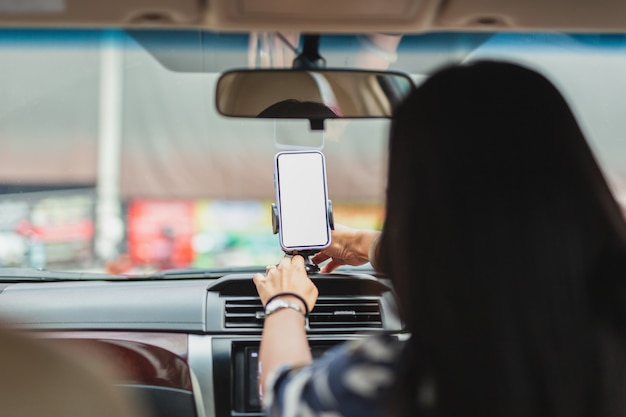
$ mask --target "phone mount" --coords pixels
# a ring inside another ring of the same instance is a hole
[[[304,258],[305,270],[308,272],[319,272],[320,270],[319,266],[313,263],[310,258],[312,256],[319,252],[314,250],[307,250],[303,251],[283,251],[288,255],[292,256],[299,255]],[[278,234],[280,229],[279,212],[276,204],[272,202],[272,222],[273,234]],[[327,205],[328,221],[330,229],[334,231],[334,219],[332,207],[332,201],[328,199]]]
[[[299,255],[304,258],[304,266],[307,273],[316,273],[320,271],[319,266],[315,264],[311,261],[310,257],[316,254],[316,251],[304,251],[300,252],[294,251],[286,254],[289,256],[294,256]]]

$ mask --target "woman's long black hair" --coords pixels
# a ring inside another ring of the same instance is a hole
[[[624,415],[625,379],[623,339],[624,280],[626,269],[626,230],[622,215],[568,105],[556,88],[543,75],[513,64],[482,62],[470,65],[447,68],[430,77],[396,112],[391,129],[386,218],[379,253],[380,261],[394,281],[406,325],[412,336],[400,362],[393,411],[395,415],[478,416],[593,416]]]

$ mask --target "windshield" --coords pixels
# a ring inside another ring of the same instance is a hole
[[[282,254],[277,236],[272,233],[271,205],[274,201],[273,158],[277,152],[295,144],[321,149],[326,157],[328,189],[336,223],[362,228],[381,228],[384,215],[386,147],[389,124],[387,120],[327,120],[325,134],[309,131],[309,122],[227,118],[216,113],[214,101],[215,85],[220,73],[233,68],[289,67],[301,38],[295,34],[218,34],[194,31],[6,30],[0,31],[0,267],[139,274],[174,268],[230,267],[275,264]],[[443,33],[394,37],[400,44],[384,54],[363,36],[322,36],[320,50],[328,66],[388,69],[409,73],[417,84],[438,67],[449,64],[484,59],[512,60],[539,70],[558,86],[570,103],[621,204],[626,204],[626,119],[621,115],[626,92],[621,76],[626,68],[626,37],[614,35]]]

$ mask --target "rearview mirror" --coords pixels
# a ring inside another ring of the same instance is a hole
[[[282,118],[318,120],[333,118],[390,118],[394,110],[414,88],[413,82],[407,75],[395,72],[377,71],[315,69],[311,70],[272,69],[270,70],[237,70],[224,73],[218,81],[216,92],[216,106],[219,113],[229,117],[268,118]]]

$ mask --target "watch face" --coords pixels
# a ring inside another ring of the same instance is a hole
[[[278,310],[285,308],[290,308],[295,310],[304,315],[304,313],[299,305],[280,299],[276,299],[271,301],[266,305],[265,310],[265,317]]]

